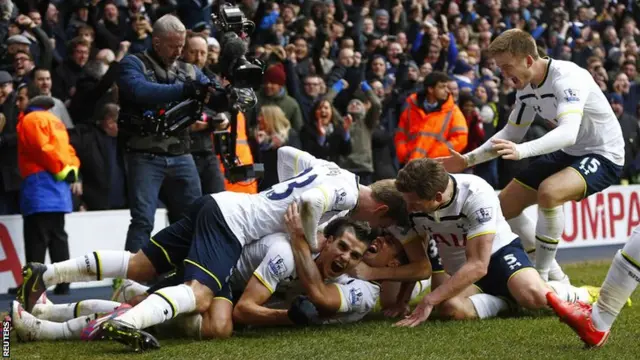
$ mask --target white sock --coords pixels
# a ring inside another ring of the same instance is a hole
[[[181,285],[164,288],[150,295],[144,300],[130,310],[115,319],[125,322],[137,329],[144,329],[148,327],[156,325],[177,316],[179,314],[193,312],[196,308],[196,300],[192,289],[188,285],[181,284]]]
[[[548,281],[551,264],[555,258],[558,244],[564,229],[564,215],[562,205],[554,208],[548,209],[538,207],[538,218],[536,228],[536,261],[535,266],[544,281]]]
[[[159,337],[166,338],[172,338],[181,337],[191,339],[201,340],[201,327],[203,319],[202,315],[198,313],[199,314],[181,314],[175,318],[163,323],[159,324],[154,327],[155,332]]]
[[[575,303],[576,301],[580,301],[586,303],[591,303],[589,292],[585,289],[576,287],[556,281],[550,281],[546,283],[554,290],[554,291],[558,296],[561,299],[568,302]]]
[[[536,237],[535,224],[523,211],[520,215],[508,220],[508,222],[513,232],[519,236],[522,241],[523,246],[528,255],[529,258],[534,265],[536,262],[536,244],[537,242]],[[562,281],[568,282],[568,277],[564,272],[554,257],[549,269],[548,278],[549,280]]]
[[[594,326],[597,330],[604,331],[609,330],[630,296],[634,292],[640,281],[640,234],[638,228],[636,228],[624,248],[616,254],[601,289],[599,299],[593,307],[592,320]]]
[[[497,316],[501,312],[509,309],[509,307],[507,302],[503,299],[492,295],[486,294],[476,294],[469,297],[475,308],[477,314],[480,319],[484,319],[491,318]]]
[[[57,322],[45,320],[29,319],[33,315],[23,312],[21,316],[22,316],[25,322],[32,322],[32,327],[30,332],[33,336],[33,340],[62,340],[79,339],[83,328],[92,320],[96,319],[97,315],[95,314],[84,316],[64,322]]]
[[[121,305],[122,303],[105,300],[95,299],[91,299],[67,304],[51,304],[53,305],[39,304],[35,305],[32,311],[32,314],[39,319],[57,322],[62,322],[83,316],[98,313],[107,313],[111,312]]]
[[[126,278],[129,259],[133,255],[127,251],[108,251],[97,251],[84,256],[48,265],[43,277],[44,282],[47,287],[61,283],[82,282],[100,280],[107,278]]]

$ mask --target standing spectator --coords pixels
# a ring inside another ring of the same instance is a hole
[[[131,22],[131,26],[132,28],[129,35],[127,39],[131,44],[130,52],[133,54],[142,52],[151,48],[151,38],[152,28],[149,22],[142,14],[137,14],[139,15],[135,15]]]
[[[54,107],[49,110],[53,114],[62,121],[67,129],[71,129],[74,128],[74,124],[64,103],[59,99],[52,96],[51,89],[52,87],[51,74],[49,70],[44,68],[39,68],[34,71],[34,82],[37,94],[37,95],[48,96],[54,101]]]
[[[23,182],[21,191],[20,206],[23,218],[26,263],[37,262],[44,263],[47,248],[52,262],[59,262],[69,259],[67,236],[64,228],[65,222],[65,214],[72,211],[72,194],[81,195],[82,187],[78,179],[80,162],[70,142],[65,125],[49,111],[55,105],[50,97],[38,96],[31,100],[24,116],[17,126],[18,142],[18,163]],[[68,293],[69,284],[59,284],[55,290],[55,294]]]
[[[365,185],[370,185],[373,181],[373,172],[372,133],[378,125],[380,118],[382,106],[380,100],[374,92],[372,87],[366,82],[362,82],[361,87],[361,91],[356,93],[357,97],[349,102],[347,109],[348,116],[353,120],[353,124],[350,129],[352,148],[352,152],[340,162],[342,167],[354,173],[360,177],[360,184]]]
[[[261,191],[265,190],[279,182],[277,160],[277,149],[283,146],[289,146],[301,148],[300,140],[297,133],[291,126],[287,118],[279,107],[272,105],[267,105],[262,107],[258,119],[258,127],[256,137],[259,147],[259,162],[263,163],[265,168],[265,173],[259,184],[258,190]]]
[[[107,48],[115,52],[117,51],[120,43],[125,40],[126,37],[130,30],[130,26],[128,22],[126,13],[119,10],[115,3],[109,1],[105,3],[103,11],[103,17],[96,25],[96,38],[97,46],[102,49]]]
[[[290,122],[292,127],[297,131],[302,128],[303,122],[302,114],[298,104],[292,96],[287,95],[284,87],[286,83],[286,74],[283,65],[279,63],[268,68],[265,73],[263,79],[264,83],[263,87],[258,93],[258,106],[250,111],[249,119],[256,119],[262,105],[275,105],[281,108],[287,118]]]
[[[352,124],[352,119],[349,115],[342,120],[338,111],[334,108],[329,100],[323,98],[317,102],[313,110],[313,122],[304,125],[300,135],[303,150],[308,152],[317,158],[337,162],[341,156],[347,156],[352,152],[352,147],[349,130]]]
[[[106,104],[99,111],[99,121],[98,126],[85,124],[80,124],[72,134],[71,141],[82,164],[83,186],[83,192],[81,198],[83,207],[87,210],[98,210],[121,209],[125,208],[127,203],[126,192],[126,178],[123,163],[117,150],[118,118],[119,107],[114,104]]]
[[[17,140],[16,129],[18,118],[18,111],[16,107],[15,95],[13,89],[13,80],[10,74],[5,71],[0,71],[0,100],[1,114],[4,119],[4,125],[0,135],[0,215],[19,214],[19,195],[21,179],[18,169],[17,158]]]
[[[467,146],[468,136],[468,129],[465,118],[450,94],[447,85],[449,78],[445,73],[434,71],[425,78],[424,85],[425,89],[414,94],[409,97],[406,108],[400,116],[398,127],[395,137],[395,142],[398,160],[402,165],[413,159],[425,157],[434,158],[448,155],[450,148],[460,153]]]
[[[625,164],[621,178],[629,180],[633,182],[637,181],[637,176],[640,171],[636,164],[637,163],[636,159],[640,153],[640,126],[637,119],[631,114],[624,112],[623,103],[623,99],[621,95],[614,93],[609,96],[610,104],[620,123],[623,136],[625,140]]]
[[[83,74],[83,69],[89,58],[90,50],[90,46],[88,42],[81,38],[74,38],[69,45],[69,56],[55,71],[52,78],[53,82],[52,87],[52,92],[54,96],[65,102],[73,96],[76,90],[75,86],[77,81]]]

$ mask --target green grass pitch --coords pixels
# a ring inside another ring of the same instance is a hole
[[[237,331],[231,340],[219,341],[161,340],[162,349],[140,354],[132,353],[121,344],[109,342],[97,342],[85,343],[79,341],[18,343],[16,337],[12,336],[11,359],[110,359],[238,359],[280,360],[291,359],[339,359],[344,360],[367,359],[440,359],[444,360],[463,359],[590,359],[640,359],[640,290],[633,295],[635,306],[623,309],[622,314],[614,325],[613,332],[606,347],[596,350],[586,350],[575,334],[549,311],[523,314],[515,317],[478,321],[454,322],[431,321],[415,329],[400,329],[391,327],[392,321],[375,316],[358,324],[300,329],[288,328],[269,328]],[[606,274],[608,263],[597,262],[569,265],[565,267],[574,285],[600,285]]]

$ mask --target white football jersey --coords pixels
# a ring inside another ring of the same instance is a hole
[[[487,234],[495,234],[492,246],[492,254],[513,241],[518,236],[512,232],[501,211],[499,200],[495,190],[484,180],[478,176],[467,174],[451,174],[454,184],[454,192],[451,201],[432,213],[411,213],[411,220],[413,228],[406,231],[397,230],[391,233],[402,242],[405,243],[417,237],[425,239],[429,236],[436,241],[440,258],[445,271],[450,274],[454,274],[466,261],[466,243],[475,237]]]
[[[583,117],[575,144],[561,150],[570,155],[581,156],[591,153],[598,154],[610,160],[617,165],[624,165],[624,156],[625,146],[619,122],[607,99],[588,71],[569,61],[555,60],[549,59],[547,71],[542,84],[537,87],[530,84],[522,90],[517,90],[515,107],[508,120],[512,125],[529,127],[537,114],[554,126],[558,126],[557,118],[569,113],[579,113]]]
[[[230,281],[232,289],[236,292],[242,292],[250,279],[254,275],[272,294],[277,293],[285,298],[285,304],[289,304],[294,297],[305,293],[304,289],[298,279],[295,269],[295,262],[287,235],[283,233],[276,233],[265,237],[245,247]],[[379,296],[380,290],[379,286],[375,283],[352,278],[346,275],[342,275],[334,279],[327,279],[326,282],[335,284],[341,294],[341,304],[338,313],[329,318],[325,319],[324,323],[344,323],[358,321],[373,309]]]
[[[233,192],[223,192],[210,195],[216,200],[227,224],[243,246],[270,234],[284,231],[284,215],[289,205],[295,201],[300,201],[300,197],[307,191],[312,190],[320,194],[312,203],[323,215],[318,222],[322,223],[341,211],[351,210],[356,206],[359,192],[358,187],[358,180],[356,175],[339,167],[334,163],[318,159],[307,153],[291,147],[283,147],[278,150],[278,171],[281,182],[258,194],[245,194]]]

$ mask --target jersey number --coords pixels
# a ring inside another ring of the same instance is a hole
[[[293,191],[297,188],[301,188],[306,186],[310,184],[317,178],[317,174],[313,174],[303,179],[313,168],[307,168],[302,172],[298,175],[284,182],[274,185],[275,186],[282,185],[286,185],[287,187],[284,191],[280,192],[276,192],[273,188],[267,192],[266,196],[271,200],[275,201],[284,199],[291,195]],[[299,183],[298,180],[302,180]]]
[[[504,259],[509,267],[511,271],[512,271],[522,266],[521,264],[513,254],[508,254],[504,256]]]
[[[586,157],[580,162],[580,166],[579,167],[585,176],[590,174],[593,173],[597,172],[600,166],[600,162],[598,159],[590,157]]]

